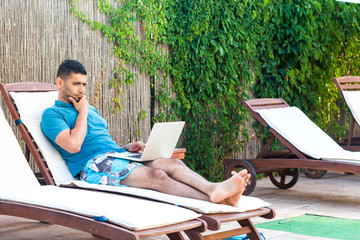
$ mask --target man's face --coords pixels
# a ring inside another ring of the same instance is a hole
[[[59,90],[59,100],[64,102],[71,103],[69,99],[70,96],[78,102],[85,94],[86,79],[86,75],[74,73],[72,73],[68,79],[64,80],[60,78],[57,79],[57,83]]]

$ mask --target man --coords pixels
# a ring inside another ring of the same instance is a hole
[[[107,124],[94,107],[89,105],[85,95],[85,90],[87,79],[86,71],[83,65],[75,60],[65,60],[59,67],[56,82],[59,90],[59,94],[54,106],[45,110],[42,116],[41,127],[43,132],[58,150],[67,163],[72,175],[90,183],[123,186],[152,189],[169,194],[236,206],[250,177],[246,170],[237,173],[233,172],[233,176],[224,182],[216,183],[209,182],[186,166],[180,159],[157,159],[143,163],[109,157],[105,153],[126,151],[135,152],[142,151],[146,145],[141,141],[129,144],[123,149],[116,144],[108,133]]]

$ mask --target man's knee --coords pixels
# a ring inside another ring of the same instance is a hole
[[[174,166],[184,167],[185,165],[182,160],[178,159],[168,159],[172,161],[171,164]]]
[[[185,164],[181,160],[177,159],[171,159],[171,163],[170,163],[168,168],[167,171],[168,175],[173,178],[177,178],[178,175],[182,175],[184,170],[188,170],[188,169]]]
[[[166,173],[166,172],[160,169],[145,167],[139,166],[131,173],[125,178],[121,180],[121,185],[126,185],[132,187],[137,187],[150,188],[158,190],[157,187],[160,183],[165,182],[169,177]]]
[[[166,172],[160,169],[156,169],[154,168],[147,172],[149,179],[153,180],[162,181],[166,180],[169,176],[166,173]]]

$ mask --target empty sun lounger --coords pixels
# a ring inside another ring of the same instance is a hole
[[[346,139],[340,143],[343,148],[353,151],[360,151],[360,138],[358,137],[355,138],[353,137],[355,125],[356,123],[359,127],[360,121],[360,77],[356,76],[344,76],[339,78],[333,77],[333,81],[337,88],[340,94],[344,100],[351,113],[351,122],[349,132],[348,139]]]
[[[252,239],[260,239],[260,236],[249,218],[256,217],[274,218],[274,212],[266,203],[256,198],[242,197],[238,208],[192,199],[174,196],[157,192],[152,190],[133,188],[123,188],[90,184],[74,179],[71,175],[64,161],[59,154],[42,133],[39,124],[42,111],[47,107],[53,105],[54,101],[57,97],[57,90],[56,86],[52,84],[30,83],[20,83],[18,84],[0,84],[0,89],[8,107],[32,155],[40,169],[46,183],[51,184],[73,186],[89,189],[93,189],[149,198],[159,201],[175,204],[182,207],[189,208],[203,214],[201,218],[205,220],[210,230],[219,230],[222,222],[237,221],[243,226],[229,231],[211,234],[213,239],[218,239],[245,233]],[[189,231],[185,232],[189,235]]]
[[[295,107],[291,107],[282,99],[253,99],[242,103],[251,113],[272,135],[272,137],[255,159],[225,159],[224,163],[226,167],[226,174],[228,177],[233,169],[248,168],[253,177],[256,177],[256,173],[265,173],[269,174],[271,180],[274,185],[282,189],[286,189],[294,186],[298,179],[299,173],[299,168],[319,169],[360,174],[360,152],[351,152],[344,149],[316,125],[299,109]],[[268,152],[268,148],[275,138],[276,138],[286,146],[287,150],[272,152]],[[255,186],[253,185],[247,189],[250,193]]]
[[[108,193],[69,188],[61,188],[51,185],[41,186],[29,166],[13,132],[0,108],[0,181],[0,214],[22,217],[65,226],[88,232],[93,235],[95,239],[139,239],[139,237],[167,234],[172,239],[181,239],[180,231],[189,231],[189,234],[200,237],[199,231],[206,231],[206,223],[199,219],[199,214],[190,210],[168,204],[145,200],[128,196],[108,194]]]

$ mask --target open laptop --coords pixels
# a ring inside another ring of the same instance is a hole
[[[108,156],[136,161],[145,161],[154,160],[158,158],[171,158],[185,123],[186,122],[164,122],[162,123],[155,123],[150,133],[148,140],[144,149],[142,153],[133,153],[129,152],[115,153],[107,153],[106,155]]]

